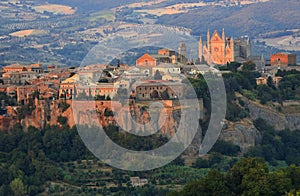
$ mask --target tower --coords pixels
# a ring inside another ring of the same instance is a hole
[[[231,53],[231,57],[230,61],[234,61],[234,40],[232,36],[230,39],[230,48],[231,52],[230,55]]]
[[[187,50],[186,46],[184,42],[180,42],[178,49],[179,59],[179,60],[182,64],[186,64],[187,60]]]
[[[187,55],[186,50],[187,50],[186,46],[184,42],[180,42],[178,49],[178,53],[181,55],[186,57],[186,53]]]
[[[199,40],[198,47],[198,57],[201,64],[203,61],[203,47],[202,38],[201,35]]]
[[[252,53],[251,49],[252,51],[251,46],[250,39],[251,38],[247,37],[246,46],[247,47],[246,52],[247,50],[246,54],[246,58],[249,58],[252,54]]]
[[[210,35],[210,31],[208,28],[207,37],[207,48],[210,53],[211,51],[211,44]]]
[[[222,39],[225,44],[225,31],[223,27],[222,32]]]

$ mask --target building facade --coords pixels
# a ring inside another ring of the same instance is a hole
[[[136,98],[139,100],[143,101],[156,99],[160,99],[164,100],[181,98],[183,95],[184,87],[183,83],[179,82],[162,81],[156,80],[147,80],[149,81],[137,82],[134,84],[134,88],[136,93]]]
[[[283,66],[296,65],[296,54],[286,53],[278,53],[276,54],[271,54],[270,56],[270,60],[271,66]]]
[[[205,62],[208,64],[214,64],[223,65],[234,61],[234,42],[233,38],[226,38],[225,35],[224,29],[223,29],[221,37],[217,31],[216,31],[211,35],[209,30],[207,33],[207,41],[204,45],[202,39],[200,36],[199,45],[199,59],[201,64],[201,62]]]
[[[252,53],[250,39],[247,35],[246,37],[242,37],[235,40],[234,41],[234,55],[235,59],[239,57],[240,58],[245,60],[249,59],[252,55]]]

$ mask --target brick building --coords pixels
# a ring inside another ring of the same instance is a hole
[[[283,66],[296,65],[296,54],[286,53],[279,53],[275,54],[271,54],[270,56],[271,66]]]
[[[3,67],[3,70],[5,73],[10,72],[21,72],[19,73],[26,71],[32,71],[38,73],[42,73],[43,70],[41,65],[39,64],[23,65],[17,64],[13,64],[11,65],[10,65]]]
[[[145,53],[147,54],[142,55],[141,57],[137,59],[136,64],[137,67],[154,67],[158,65],[160,63],[171,63],[171,58],[168,56],[157,54],[152,54],[152,55]]]
[[[37,87],[33,85],[27,85],[23,86],[17,87],[16,91],[17,97],[18,104],[19,103],[23,104],[21,105],[28,104],[30,99],[30,97],[31,99],[33,94],[36,90],[37,92]]]

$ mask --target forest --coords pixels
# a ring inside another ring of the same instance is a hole
[[[218,141],[206,158],[198,158],[196,162],[190,166],[185,165],[184,160],[181,156],[165,167],[143,172],[128,172],[109,167],[91,154],[82,142],[75,128],[69,128],[66,124],[61,127],[55,126],[48,126],[41,131],[31,126],[25,133],[20,126],[16,126],[13,132],[9,133],[0,132],[0,195],[36,195],[40,193],[57,194],[77,194],[88,195],[113,193],[119,195],[131,193],[138,195],[154,194],[161,195],[179,195],[184,194],[191,195],[200,191],[209,195],[242,195],[256,195],[268,193],[275,195],[300,191],[300,145],[300,131],[293,131],[285,130],[277,132],[261,119],[255,120],[255,125],[263,134],[262,143],[252,148],[245,154],[241,156],[239,147],[229,142]],[[145,149],[153,148],[162,144],[154,141],[167,141],[167,138],[158,140],[154,137],[151,141],[140,140],[133,141],[134,137],[126,141],[125,133],[115,131],[119,128],[111,126],[107,131],[111,138],[126,147],[130,146]],[[143,187],[132,187],[128,179],[133,176],[145,177],[149,180],[149,184]],[[176,187],[183,187],[182,191],[176,192]],[[220,187],[220,189],[213,188]]]

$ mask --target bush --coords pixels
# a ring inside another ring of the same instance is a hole
[[[218,140],[215,144],[212,149],[213,152],[217,152],[222,154],[225,155],[232,156],[236,156],[238,155],[240,151],[240,147],[236,145],[235,145],[231,142],[224,141],[220,140]]]
[[[67,123],[68,120],[67,117],[64,117],[60,115],[57,119],[57,122],[61,124],[62,125],[68,124]]]
[[[67,104],[64,100],[61,104],[60,102],[58,106],[62,111],[62,112],[66,111],[70,106],[71,105]]]

